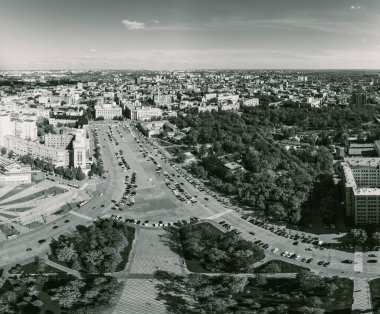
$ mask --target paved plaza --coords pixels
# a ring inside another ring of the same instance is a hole
[[[125,286],[119,301],[116,307],[113,312],[115,314],[147,314],[154,313],[158,314],[162,313],[166,313],[165,305],[160,301],[156,301],[157,293],[155,286],[158,282],[157,280],[149,279],[150,280],[138,279],[128,279],[125,284]]]

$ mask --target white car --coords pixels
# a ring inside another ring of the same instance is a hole
[[[282,253],[281,252],[281,256],[285,256],[286,257],[289,253],[290,252],[286,251]]]
[[[278,252],[279,249],[277,248],[273,248],[275,249],[270,250],[275,253]]]

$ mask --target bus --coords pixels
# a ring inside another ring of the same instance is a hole
[[[78,205],[77,203],[77,207],[79,207],[79,208],[83,206],[89,202],[87,201],[84,201],[80,202]]]

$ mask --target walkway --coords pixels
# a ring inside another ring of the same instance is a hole
[[[78,217],[81,218],[85,219],[89,221],[94,221],[95,219],[86,215],[79,213],[73,210],[69,212],[69,213]]]
[[[373,313],[372,308],[370,291],[369,284],[370,279],[360,278],[353,278],[354,286],[354,290],[353,295],[354,301],[352,307],[352,312],[355,313]]]
[[[44,258],[44,261],[46,264],[51,266],[62,271],[72,275],[78,278],[81,278],[81,274],[77,271],[59,264],[52,261],[47,258]]]

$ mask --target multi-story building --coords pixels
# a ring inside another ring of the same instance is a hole
[[[145,121],[149,120],[153,118],[158,118],[162,116],[162,111],[161,109],[147,106],[141,106],[139,107],[135,107],[129,108],[130,115],[130,119],[135,120],[141,121]]]
[[[122,108],[114,103],[109,103],[105,104],[99,104],[95,106],[95,118],[103,117],[104,119],[109,120],[113,119],[113,118],[122,116]]]
[[[3,147],[5,146],[5,136],[10,135],[12,134],[11,119],[10,114],[6,112],[0,112],[0,146]]]
[[[14,184],[29,183],[31,182],[31,175],[32,171],[30,166],[24,166],[17,163],[9,163],[9,164],[2,166],[0,166],[0,183]]]
[[[352,102],[354,106],[356,106],[360,107],[367,104],[367,95],[365,91],[354,91],[352,94]]]
[[[372,224],[380,224],[380,158],[345,158],[341,165],[342,175],[342,179],[344,186],[344,193],[346,212],[347,216],[352,217],[355,223],[359,225]]]
[[[70,159],[68,150],[60,148],[49,147],[45,145],[19,138],[15,136],[9,135],[5,135],[5,147],[9,150],[11,150],[15,153],[21,155],[25,155],[29,154],[35,158],[39,158],[45,160],[51,161],[54,165],[59,166],[69,166]]]

